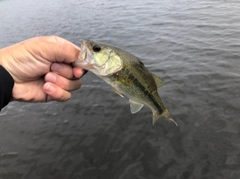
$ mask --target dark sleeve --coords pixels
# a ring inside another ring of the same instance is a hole
[[[0,110],[10,102],[12,95],[12,91],[14,83],[14,81],[10,74],[1,66],[0,67]]]

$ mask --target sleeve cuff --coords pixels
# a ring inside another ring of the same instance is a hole
[[[12,77],[7,70],[0,65],[0,110],[7,105],[10,101],[12,97],[12,90],[14,85],[14,81]]]

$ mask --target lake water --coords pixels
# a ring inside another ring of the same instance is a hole
[[[83,84],[80,90],[73,92],[73,98],[67,102],[63,103],[52,102],[39,104],[12,102],[0,112],[0,179],[76,179],[212,179],[238,179],[240,175],[240,17],[240,2],[236,0],[223,1],[225,0],[151,0],[147,1],[127,0],[116,1],[98,0],[81,1],[75,0],[36,1],[30,0],[0,0],[0,48],[10,45],[35,36],[50,35],[58,35],[78,45],[80,39],[91,39],[111,44],[122,48],[141,58],[143,63],[155,74],[165,80],[164,86],[159,89],[159,93],[179,127],[165,120],[160,120],[153,127],[151,111],[145,106],[138,114],[132,115],[129,109],[128,99],[117,96],[108,85],[89,72],[82,78]]]

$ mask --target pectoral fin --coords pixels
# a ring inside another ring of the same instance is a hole
[[[118,91],[114,88],[112,86],[112,88],[115,92],[116,93],[122,97],[123,98],[125,97]]]
[[[153,74],[152,75],[156,84],[158,88],[162,86],[164,82],[162,79],[157,76]]]
[[[130,105],[130,109],[132,114],[136,113],[141,110],[144,105],[140,103],[133,101],[130,99],[129,101]]]

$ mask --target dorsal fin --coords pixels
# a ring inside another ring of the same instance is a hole
[[[157,76],[153,74],[152,75],[157,86],[157,88],[161,87],[163,85],[164,81],[160,78]]]

